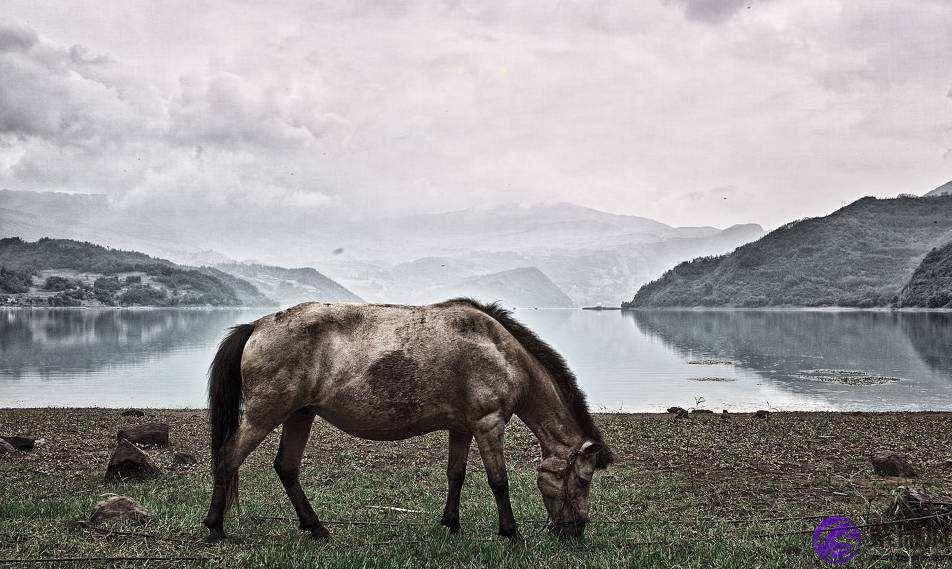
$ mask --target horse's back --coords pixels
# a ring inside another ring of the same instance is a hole
[[[426,306],[307,303],[258,319],[241,361],[246,401],[259,400],[259,405],[274,412],[307,407],[347,432],[368,438],[398,439],[438,429],[465,428],[469,421],[498,409],[510,414],[524,382],[510,335],[491,317],[467,305],[448,303]]]

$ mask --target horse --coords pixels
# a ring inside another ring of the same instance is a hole
[[[504,453],[504,431],[515,413],[539,440],[542,453],[536,481],[549,517],[549,530],[562,539],[581,537],[588,522],[590,485],[595,471],[607,468],[615,458],[593,421],[585,397],[563,357],[497,303],[485,304],[465,297],[425,306],[307,302],[232,328],[220,344],[209,371],[209,421],[211,436],[213,490],[205,523],[211,540],[224,539],[224,515],[238,497],[238,467],[270,432],[282,426],[274,468],[296,512],[300,529],[321,540],[330,536],[306,497],[299,481],[300,464],[313,422],[318,416],[346,433],[369,440],[401,440],[444,429],[449,432],[448,491],[441,522],[451,534],[460,531],[459,504],[471,443],[475,439],[498,511],[499,534],[514,540],[522,539],[512,512]]]

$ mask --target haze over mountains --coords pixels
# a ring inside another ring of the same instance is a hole
[[[616,305],[629,292],[682,260],[723,253],[763,235],[761,226],[750,224],[721,229],[710,227],[673,227],[642,217],[613,214],[566,203],[497,206],[457,211],[372,219],[355,219],[335,208],[263,210],[230,203],[215,211],[186,211],[172,203],[144,211],[98,196],[55,193],[0,191],[0,226],[3,234],[32,239],[49,236],[86,240],[115,247],[134,249],[189,264],[216,264],[232,261],[253,261],[270,265],[314,267],[367,301],[420,303],[433,299],[435,295],[492,294],[482,286],[486,276],[505,271],[539,282],[538,298],[519,296],[522,302],[542,306],[558,297],[547,280],[575,305],[603,304]]]

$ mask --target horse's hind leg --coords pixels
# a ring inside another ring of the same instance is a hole
[[[504,455],[504,442],[505,420],[497,415],[490,415],[479,421],[475,434],[477,445],[487,473],[488,481],[496,502],[499,516],[499,534],[507,537],[516,542],[521,539],[512,510],[509,493],[508,477]]]
[[[219,540],[225,537],[223,526],[224,516],[231,503],[231,499],[237,496],[237,475],[239,467],[247,457],[277,425],[275,424],[261,425],[250,422],[247,418],[243,418],[240,423],[238,429],[225,446],[222,453],[222,459],[214,475],[214,488],[209,510],[204,523],[209,530],[211,540]]]
[[[460,529],[459,515],[460,497],[465,477],[468,457],[473,436],[470,432],[449,430],[449,457],[447,470],[448,488],[447,498],[441,521],[441,524],[447,527],[451,533],[457,533]]]
[[[322,539],[329,536],[328,530],[322,525],[306,497],[299,481],[300,467],[305,447],[309,437],[314,418],[314,414],[304,411],[300,411],[291,415],[283,424],[279,448],[274,464],[275,469],[299,518],[299,524],[301,529],[310,531],[314,537]]]

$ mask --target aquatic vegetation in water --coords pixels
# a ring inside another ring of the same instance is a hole
[[[862,371],[856,370],[816,369],[817,370],[802,370],[797,374],[802,378],[818,382],[860,386],[873,385],[881,385],[899,382],[900,378],[878,375]]]
[[[729,360],[707,359],[702,359],[700,360],[692,360],[686,363],[690,365],[707,366],[732,366],[736,365],[735,362]]]

